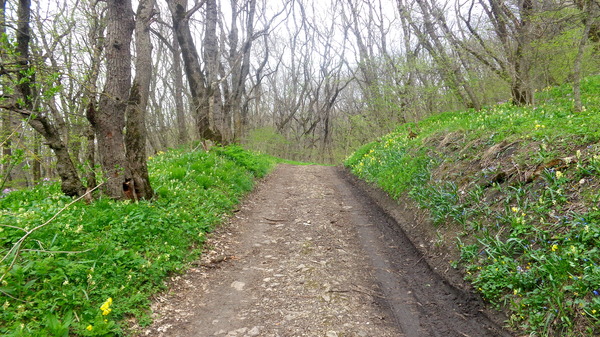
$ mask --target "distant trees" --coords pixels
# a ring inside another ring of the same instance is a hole
[[[133,11],[131,0],[0,0],[0,145],[2,149],[2,189],[31,186],[45,177],[59,177],[65,194],[80,195],[103,181],[106,194],[113,198],[152,198],[146,160],[150,154],[191,141],[208,139],[224,144],[238,141],[256,149],[296,159],[337,163],[358,145],[393,130],[400,123],[410,123],[446,109],[478,108],[507,99],[518,105],[534,104],[535,91],[551,85],[573,82],[574,111],[583,111],[578,84],[580,78],[599,69],[600,30],[598,2],[591,0],[469,0],[465,1],[401,0],[334,0],[327,2],[312,0],[142,0]]]
[[[471,83],[482,80],[481,76],[467,80],[482,66],[491,72],[492,76],[504,81],[509,86],[512,102],[517,105],[534,104],[534,90],[545,86],[558,79],[551,75],[543,78],[538,75],[556,73],[552,68],[559,68],[558,63],[550,60],[558,51],[573,62],[575,58],[573,54],[569,55],[573,45],[578,39],[568,35],[582,27],[574,20],[573,11],[578,7],[583,9],[584,1],[555,1],[537,2],[529,0],[512,1],[508,0],[476,0],[449,2],[443,2],[427,0],[415,0],[420,9],[419,15],[415,16],[415,11],[409,7],[408,2],[397,0],[400,13],[410,21],[412,29],[438,65],[445,78],[445,83],[455,89],[457,94],[467,106],[478,107],[477,101],[481,99],[474,94]],[[576,72],[572,62],[567,69],[560,67],[562,73]],[[595,17],[588,21],[591,25],[597,24],[597,15],[589,15]],[[588,3],[583,13],[591,13],[591,7]],[[465,96],[461,95],[460,87],[464,88]],[[551,51],[547,46],[553,46]]]

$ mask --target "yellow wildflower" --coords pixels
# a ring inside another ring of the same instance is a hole
[[[556,178],[559,179],[563,177],[563,173],[560,171],[556,171]]]
[[[113,310],[109,308],[111,307],[113,301],[112,298],[108,298],[103,304],[100,308],[102,311],[102,315],[106,316],[107,315]]]
[[[552,245],[551,249],[553,252],[558,250],[558,245],[554,244],[555,245]]]
[[[86,330],[91,331],[92,331],[93,327],[92,325],[88,325],[86,328]]]

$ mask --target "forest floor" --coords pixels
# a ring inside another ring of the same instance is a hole
[[[508,336],[512,335],[495,323],[498,317],[486,310],[477,297],[464,288],[454,286],[430,265],[432,256],[422,255],[395,220],[389,215],[369,196],[369,192],[350,180],[342,169],[333,167],[280,165],[246,199],[227,224],[222,226],[207,239],[205,253],[186,274],[171,278],[168,291],[156,297],[153,307],[154,323],[147,328],[138,328],[138,336],[198,337],[203,336],[238,337],[251,336],[378,336],[430,336],[459,337]]]

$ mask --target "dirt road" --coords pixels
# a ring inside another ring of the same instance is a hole
[[[173,280],[170,292],[158,298],[154,306],[155,324],[139,332],[141,336],[197,337],[204,336],[242,337],[247,336],[377,336],[433,336],[454,337],[511,336],[481,314],[481,305],[475,297],[453,288],[431,270],[426,261],[405,236],[400,227],[360,190],[345,180],[340,169],[331,167],[281,165],[247,199],[228,224],[219,229],[208,241],[209,250],[188,273]]]

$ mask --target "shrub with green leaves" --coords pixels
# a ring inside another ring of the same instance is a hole
[[[264,176],[272,166],[273,161],[267,157],[253,154],[234,146],[206,152],[188,152],[177,150],[157,154],[149,160],[151,182],[158,196],[154,201],[118,202],[102,198],[90,204],[78,202],[68,207],[49,224],[33,232],[22,244],[12,266],[13,253],[0,264],[0,276],[4,275],[0,288],[0,334],[7,336],[111,336],[124,334],[125,326],[121,322],[128,317],[136,317],[142,325],[149,323],[149,296],[164,288],[164,279],[171,274],[182,272],[190,261],[198,257],[206,234],[222,221],[244,194],[252,188],[254,179]],[[45,183],[33,189],[6,193],[0,199],[0,247],[3,257],[27,231],[45,222],[73,200],[61,194],[58,183]]]

